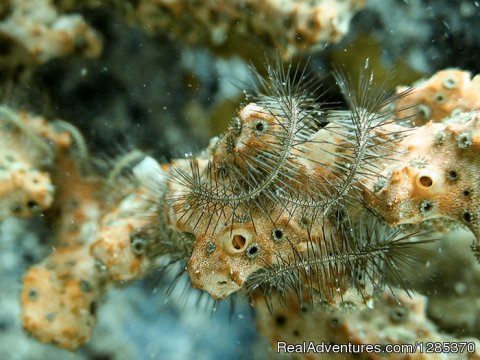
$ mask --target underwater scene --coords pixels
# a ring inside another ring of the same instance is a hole
[[[480,1],[464,0],[0,0],[0,360],[224,360],[315,359],[414,360],[480,360],[480,74]]]

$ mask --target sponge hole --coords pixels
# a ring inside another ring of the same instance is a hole
[[[424,187],[431,187],[433,185],[433,181],[431,177],[429,176],[424,175],[419,178],[419,183]]]

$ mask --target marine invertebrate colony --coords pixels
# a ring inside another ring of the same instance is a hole
[[[142,277],[158,268],[167,257],[171,263],[184,262],[193,287],[206,291],[215,299],[225,299],[238,291],[250,297],[263,318],[279,314],[281,304],[288,306],[283,318],[298,318],[300,309],[332,313],[349,309],[361,312],[377,306],[392,307],[391,302],[406,303],[404,291],[413,296],[411,302],[422,301],[419,296],[411,292],[407,275],[434,236],[412,225],[436,218],[450,218],[466,225],[477,235],[478,201],[475,190],[476,155],[478,129],[476,112],[455,115],[443,123],[412,126],[407,119],[394,116],[402,111],[402,102],[416,93],[409,90],[385,99],[383,86],[377,87],[372,74],[367,72],[356,87],[339,71],[335,77],[349,108],[343,111],[326,101],[319,82],[305,72],[305,67],[269,66],[267,78],[257,75],[257,90],[248,97],[222,136],[212,139],[207,149],[195,156],[162,165],[137,151],[117,161],[106,177],[89,162],[83,139],[76,129],[64,123],[31,122],[31,118],[2,107],[2,137],[13,139],[10,147],[16,156],[29,159],[36,191],[16,180],[16,168],[5,167],[8,184],[16,184],[18,195],[2,196],[2,210],[10,209],[13,215],[31,215],[14,209],[40,208],[55,227],[55,252],[26,272],[22,294],[23,323],[27,331],[42,341],[73,349],[86,342],[94,325],[97,306],[105,291],[113,285]],[[420,306],[418,321],[433,332],[429,339],[438,338],[432,325],[425,323]],[[33,148],[30,158],[19,150],[23,141]],[[461,194],[462,201],[453,207],[452,195]],[[49,155],[46,163],[39,162],[42,151]],[[263,329],[266,336],[275,337],[268,329]],[[4,158],[5,165],[12,157],[7,153]],[[439,228],[432,222],[430,229]]]
[[[292,280],[300,267],[309,266],[308,280],[322,288],[316,289],[322,296],[333,297],[342,295],[341,287],[348,288],[354,284],[359,291],[363,287],[351,277],[354,273],[375,283],[383,268],[382,257],[394,253],[397,248],[409,246],[402,241],[384,241],[370,238],[369,217],[364,213],[365,220],[360,227],[357,222],[352,223],[351,207],[360,201],[360,194],[366,180],[375,176],[375,159],[390,154],[389,145],[401,134],[402,128],[396,128],[387,122],[388,116],[376,114],[385,104],[373,94],[374,102],[368,97],[356,100],[344,78],[339,75],[337,79],[355,110],[351,112],[332,110],[309,94],[306,87],[291,82],[290,76],[305,80],[307,75],[290,67],[285,72],[269,68],[269,82],[260,78],[261,88],[255,100],[243,107],[222,138],[213,142],[205,155],[182,165],[173,164],[173,174],[166,199],[171,202],[170,221],[178,230],[194,234],[195,240],[188,270],[194,286],[209,291],[215,298],[223,298],[242,287],[247,279],[256,271],[268,278],[278,271]],[[365,262],[369,263],[369,256],[375,256],[375,265],[360,266]],[[261,282],[279,285],[279,279]],[[289,284],[294,288],[301,286],[301,275],[297,284]],[[360,86],[369,86],[365,78]],[[251,284],[252,289],[261,284]]]
[[[478,73],[478,20],[480,6],[477,1],[273,0],[84,0],[1,0],[0,5],[0,359],[17,360],[32,358],[69,360],[171,358],[179,359],[276,358],[272,352],[288,353],[286,358],[325,359],[480,359],[480,262],[478,216],[478,78],[454,66]],[[254,84],[231,85],[247,78],[249,60],[262,75],[254,73]],[[264,70],[262,62],[276,53],[281,60]],[[392,68],[396,68],[396,84],[383,77]],[[341,347],[349,353],[331,354]],[[319,81],[312,73],[326,76]]]

